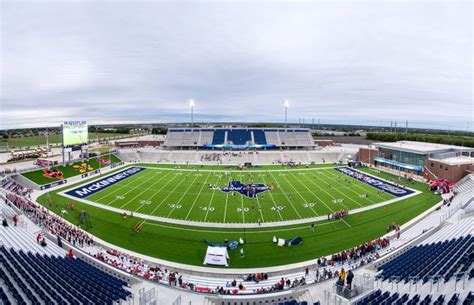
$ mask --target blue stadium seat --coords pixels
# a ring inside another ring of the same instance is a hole
[[[244,145],[251,141],[251,134],[250,130],[246,129],[233,129],[227,131],[227,142],[236,145]]]
[[[253,132],[255,144],[264,145],[268,144],[267,143],[267,142],[264,131],[261,129],[254,129]]]
[[[10,276],[28,299],[31,304],[66,304],[70,303],[75,305],[86,304],[112,304],[120,300],[126,300],[131,293],[123,288],[128,283],[96,268],[80,259],[69,259],[22,252],[0,246],[0,262],[4,265]],[[19,304],[27,304],[4,271],[0,269],[0,275],[10,292]]]
[[[221,129],[219,129],[214,132],[212,143],[214,145],[219,145],[224,144],[225,138],[225,130]]]
[[[411,278],[418,277],[422,279],[424,283],[434,278],[444,279],[445,282],[449,280],[456,274],[466,272],[472,263],[472,257],[468,255],[474,250],[474,237],[470,235],[461,238],[414,247],[405,253],[379,267],[382,272],[379,277],[385,279],[389,279],[394,276],[400,278],[406,282]],[[455,278],[459,280],[460,276]]]

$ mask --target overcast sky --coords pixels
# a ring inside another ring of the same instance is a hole
[[[473,7],[471,2],[358,1],[344,2],[268,2],[257,4],[249,2],[201,2],[187,3],[126,1],[122,3],[81,1],[49,2],[2,1],[0,21],[1,29],[1,128],[58,125],[64,120],[84,119],[91,123],[189,121],[188,98],[196,99],[195,121],[284,121],[283,99],[290,99],[289,120],[320,118],[324,122],[372,123],[389,125],[391,120],[413,124],[465,129],[470,120],[473,131]]]

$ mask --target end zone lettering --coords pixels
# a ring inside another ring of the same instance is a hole
[[[132,167],[109,176],[95,181],[79,187],[65,192],[65,194],[81,199],[91,195],[102,190],[119,182],[146,169],[142,167]]]
[[[413,193],[413,191],[409,189],[402,187],[396,185],[386,181],[370,176],[366,174],[350,168],[346,167],[339,167],[334,169],[358,180],[376,188],[380,190],[395,196],[398,197],[402,197]]]

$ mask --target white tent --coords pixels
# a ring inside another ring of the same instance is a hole
[[[228,252],[226,247],[216,247],[208,246],[204,262],[205,265],[211,265],[226,266],[226,268],[229,264],[229,257]]]

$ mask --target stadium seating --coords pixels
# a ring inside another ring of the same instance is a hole
[[[33,304],[54,304],[89,304],[111,304],[121,299],[126,300],[131,293],[123,288],[127,283],[99,270],[80,259],[58,257],[22,252],[0,246],[0,258],[2,265],[0,276],[12,294],[19,304],[27,304],[26,299]],[[19,291],[14,287],[20,287]]]
[[[255,144],[262,145],[266,145],[267,143],[267,139],[266,139],[264,131],[260,129],[256,129],[252,131],[254,138],[254,140]]]
[[[212,145],[216,146],[223,145],[267,145],[281,147],[314,147],[314,143],[311,134],[308,129],[281,129],[235,128],[216,128],[202,129],[198,128],[196,129],[169,129],[166,138],[164,145],[166,147],[200,147]]]
[[[472,257],[468,255],[474,250],[474,237],[470,235],[455,239],[440,241],[436,243],[417,246],[378,268],[383,271],[379,276],[384,279],[388,279],[394,276],[399,277],[407,282],[411,277],[418,277],[426,282],[434,277],[444,278],[446,282],[454,275],[458,273],[467,272],[472,263]]]
[[[227,131],[227,141],[225,141],[229,144],[240,145],[244,145],[249,143],[252,142],[251,134],[250,130],[246,129],[231,129]],[[215,136],[216,138],[216,132],[215,134],[214,138]],[[215,142],[213,139],[213,143]]]
[[[282,302],[274,303],[271,305],[311,305],[311,303],[310,303],[306,301],[302,301],[290,300],[292,301],[288,301]],[[312,303],[312,305],[319,305],[322,303],[316,302]]]
[[[355,303],[357,305],[365,305],[390,304],[399,305],[403,304],[412,305],[418,304],[423,305],[431,304],[436,304],[440,305],[445,303],[446,296],[442,294],[436,297],[430,294],[428,294],[422,297],[420,294],[415,294],[411,296],[407,293],[404,293],[385,291],[378,289],[363,298]],[[457,304],[460,297],[460,293],[454,293],[449,299],[446,304],[451,305]],[[462,304],[469,304],[472,299],[472,292],[470,292],[465,299]]]
[[[226,132],[225,130],[215,130],[214,133],[213,137],[212,144],[215,145],[223,144],[225,142]]]
[[[118,152],[118,156],[125,162],[140,162],[155,163],[160,162],[169,163],[184,164],[188,163],[193,164],[226,164],[233,165],[242,164],[245,162],[251,162],[254,164],[273,164],[293,162],[306,164],[313,163],[319,164],[324,163],[336,163],[342,160],[346,160],[349,155],[355,155],[354,151],[347,152],[342,152],[341,148],[330,150],[309,150],[305,151],[291,150],[287,150],[247,151],[222,151],[218,150],[214,151],[178,150],[160,150],[152,148],[141,148],[139,149],[122,149]]]
[[[474,190],[474,175],[468,175],[462,179],[454,186],[454,190],[459,193],[467,191],[470,191]]]

